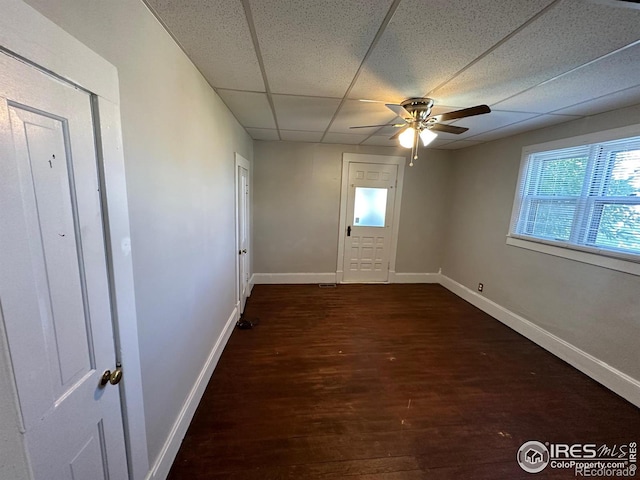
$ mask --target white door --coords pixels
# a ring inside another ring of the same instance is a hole
[[[343,282],[386,282],[388,278],[393,228],[397,170],[397,164],[374,164],[349,162],[346,214],[346,228],[344,234]]]
[[[97,169],[90,96],[5,55],[0,55],[0,301],[18,393],[27,449],[35,480],[118,480],[128,478],[125,451],[119,386],[99,386],[104,371],[115,367],[115,353]]]
[[[249,258],[249,182],[248,161],[237,155],[236,168],[237,186],[236,184],[237,206],[236,219],[238,259],[239,305],[240,313],[243,312],[247,297],[249,296],[249,273],[250,271]]]

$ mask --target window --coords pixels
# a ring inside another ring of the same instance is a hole
[[[387,202],[387,188],[377,188],[355,187],[354,217],[353,225],[361,227],[384,227]]]
[[[545,145],[525,148],[510,230],[511,237],[640,262],[640,136],[576,145],[544,150]],[[561,142],[552,142],[555,147]]]

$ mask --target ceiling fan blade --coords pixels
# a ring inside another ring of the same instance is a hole
[[[349,127],[350,129],[365,128],[382,127],[389,126],[398,127],[402,127],[406,125],[407,124],[383,124],[381,125],[375,125],[357,126],[353,126]]]
[[[491,109],[486,105],[479,105],[472,107],[454,111],[438,115],[436,117],[438,121],[447,121],[462,118],[483,114],[490,113]]]
[[[448,133],[456,134],[460,134],[466,132],[468,128],[451,125],[447,125],[436,123],[430,127],[431,130]]]
[[[407,125],[403,128],[402,128],[391,137],[390,136],[390,140],[394,140],[398,138],[408,127],[409,129],[409,125]]]
[[[411,114],[401,105],[395,104],[385,104],[385,106],[395,113],[397,115],[405,119],[411,119],[413,118]]]

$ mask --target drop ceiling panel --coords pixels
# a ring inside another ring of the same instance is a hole
[[[470,128],[467,132],[457,135],[442,132],[438,132],[439,139],[458,140],[469,139],[469,137],[474,137],[482,133],[504,127],[511,124],[520,122],[537,116],[537,114],[517,112],[493,111],[490,113],[461,119],[454,122],[447,122],[447,124]],[[473,138],[474,141],[479,138]]]
[[[546,6],[552,0],[539,0],[516,2],[506,2],[502,0],[463,0],[427,3],[422,0],[403,0],[373,53],[365,63],[364,68],[351,93],[349,98],[382,100],[396,102],[412,96],[420,97],[440,84],[514,30]],[[469,106],[465,104],[448,103],[452,105]]]
[[[340,103],[340,99],[313,97],[306,97],[283,95],[272,95],[279,127],[282,129],[290,130],[325,131]]]
[[[390,123],[400,119],[382,103],[374,102],[363,102],[356,100],[346,100],[330,128],[330,132],[361,134],[371,134],[377,131],[380,127],[357,129],[350,129],[351,126],[378,125]]]
[[[634,87],[607,95],[598,97],[593,99],[568,108],[553,112],[558,114],[577,115],[591,115],[615,109],[622,108],[640,103],[640,87]]]
[[[327,133],[323,140],[323,143],[349,144],[360,144],[369,137],[365,134],[353,134],[335,133]]]
[[[214,1],[194,0],[147,0],[148,4],[162,20],[211,85],[217,88],[231,88],[245,90],[264,91],[264,84],[241,2],[237,0],[218,0]]]
[[[280,132],[282,140],[288,141],[301,142],[311,142],[313,143],[320,142],[323,132],[294,131],[290,130],[281,130]]]
[[[528,131],[534,130],[580,118],[580,117],[564,115],[542,115],[524,120],[520,122],[509,125],[490,131],[473,136],[470,140],[490,141]]]
[[[331,0],[315,1],[301,0],[284,2],[280,0],[252,0],[251,5],[252,13],[270,87],[273,93],[343,97],[392,2],[388,0]]]
[[[277,130],[273,129],[249,128],[246,129],[249,134],[254,140],[260,140],[275,141],[279,140],[279,138]]]
[[[267,128],[276,128],[272,113],[266,94],[262,93],[248,92],[242,92],[230,90],[218,90],[218,94],[244,127]]]
[[[564,0],[492,52],[434,93],[436,99],[444,103],[470,105],[480,102],[491,105],[622,47],[640,38],[640,10],[618,8],[577,0]]]
[[[640,44],[635,47],[629,48],[583,67],[513,97],[496,105],[500,109],[526,111],[543,113],[571,106],[588,100],[603,94],[611,93],[640,85]],[[583,80],[589,78],[588,83]]]
[[[361,143],[364,145],[385,146],[398,147],[398,140],[390,140],[390,137],[385,135],[373,135],[363,142]]]
[[[478,145],[485,142],[480,141],[468,140],[460,140],[444,144],[437,147],[438,149],[451,150],[455,150],[469,147],[473,146]]]

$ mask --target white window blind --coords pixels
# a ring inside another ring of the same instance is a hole
[[[526,156],[519,181],[510,233],[511,236],[613,256],[623,256],[640,262],[640,136],[546,151],[533,152]]]

